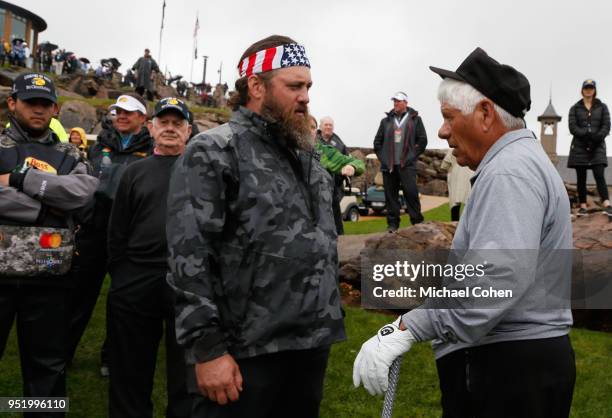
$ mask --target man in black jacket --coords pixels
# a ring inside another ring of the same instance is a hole
[[[186,366],[183,350],[178,346],[175,335],[173,294],[165,279],[167,274],[166,207],[169,180],[174,161],[182,154],[191,131],[188,108],[180,99],[170,97],[161,100],[156,106],[154,118],[147,125],[155,142],[154,155],[131,164],[125,171],[120,180],[110,217],[108,240],[109,268],[111,283],[108,299],[108,352],[110,375],[109,398],[109,417],[141,418],[153,416],[151,398],[158,347],[165,325],[166,333],[166,361],[168,401],[167,416],[177,418],[191,416],[191,399],[186,390]]]
[[[69,319],[69,330],[70,346],[67,359],[72,359],[95,306],[107,269],[107,224],[119,180],[127,165],[151,155],[153,144],[145,123],[147,119],[146,101],[136,94],[124,94],[110,108],[117,112],[110,125],[108,122],[98,136],[97,141],[88,151],[88,157],[94,169],[94,173],[101,181],[90,204],[93,208],[91,218],[82,225],[77,236],[77,245],[78,255],[75,259],[74,277],[76,282]],[[105,356],[103,348],[101,374],[107,375]]]
[[[381,122],[374,140],[374,150],[380,161],[386,200],[388,231],[394,233],[400,226],[400,216],[399,189],[403,191],[407,212],[413,225],[423,221],[416,180],[416,161],[427,145],[426,131],[417,111],[412,108],[408,107],[407,96],[404,92],[397,92],[392,98],[394,107]]]
[[[7,100],[11,125],[0,134],[0,359],[3,353],[12,325],[16,320],[23,379],[23,397],[66,397],[65,351],[66,347],[66,302],[67,298],[74,214],[86,205],[97,187],[98,180],[91,175],[91,168],[83,159],[77,148],[70,144],[62,143],[49,127],[52,116],[57,112],[57,100],[52,80],[44,74],[21,74],[15,79],[11,95]],[[58,416],[63,414],[40,413],[40,416]],[[7,387],[6,382],[0,381],[0,386]]]

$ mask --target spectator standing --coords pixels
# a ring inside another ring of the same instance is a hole
[[[453,150],[449,148],[446,155],[441,164],[441,168],[447,171],[447,181],[449,196],[449,204],[451,212],[451,221],[459,221],[461,205],[466,203],[471,187],[470,180],[474,173],[469,167],[463,167],[458,164],[456,158],[453,154]]]
[[[381,120],[379,128],[374,140],[374,150],[381,164],[387,212],[388,232],[394,232],[400,227],[400,212],[399,191],[402,190],[410,220],[413,225],[423,221],[416,180],[417,176],[416,163],[418,157],[425,149],[427,145],[427,137],[423,123],[417,111],[408,106],[408,98],[404,92],[397,92],[391,99],[393,103],[393,109]]]
[[[597,98],[596,82],[590,78],[583,82],[581,92],[583,98],[573,105],[570,110],[568,120],[570,133],[573,135],[567,167],[576,169],[578,194],[580,207],[578,211],[579,216],[587,215],[587,190],[586,186],[587,176],[587,170],[591,169],[596,182],[598,192],[606,213],[612,217],[612,209],[610,205],[609,194],[604,173],[608,163],[605,139],[610,131],[610,114],[607,105]]]
[[[132,68],[135,73],[135,78],[136,92],[140,95],[147,98],[147,100],[153,100],[155,91],[154,84],[153,72],[160,72],[158,65],[151,55],[149,49],[145,49],[144,56],[139,58]]]

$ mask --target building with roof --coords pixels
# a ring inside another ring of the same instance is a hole
[[[0,35],[7,41],[11,41],[18,38],[27,42],[33,52],[38,44],[38,34],[47,29],[47,23],[39,16],[28,10],[16,5],[0,0]]]

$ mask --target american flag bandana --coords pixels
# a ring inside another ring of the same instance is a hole
[[[305,53],[305,48],[298,44],[287,44],[260,51],[242,60],[238,68],[240,77],[244,77],[277,69],[295,66],[305,66],[310,68],[310,63]]]

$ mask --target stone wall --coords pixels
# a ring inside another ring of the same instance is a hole
[[[440,168],[447,150],[427,149],[420,156],[417,162],[417,183],[419,187],[419,192],[427,195],[444,196],[448,196],[448,188],[446,180],[447,176],[447,172]],[[350,154],[364,161],[366,165],[366,172],[363,176],[358,177],[353,180],[353,186],[359,188],[363,191],[368,187],[374,184],[375,175],[380,171],[380,162],[377,160],[369,160],[364,157],[374,152],[372,148],[366,148],[348,147]]]

